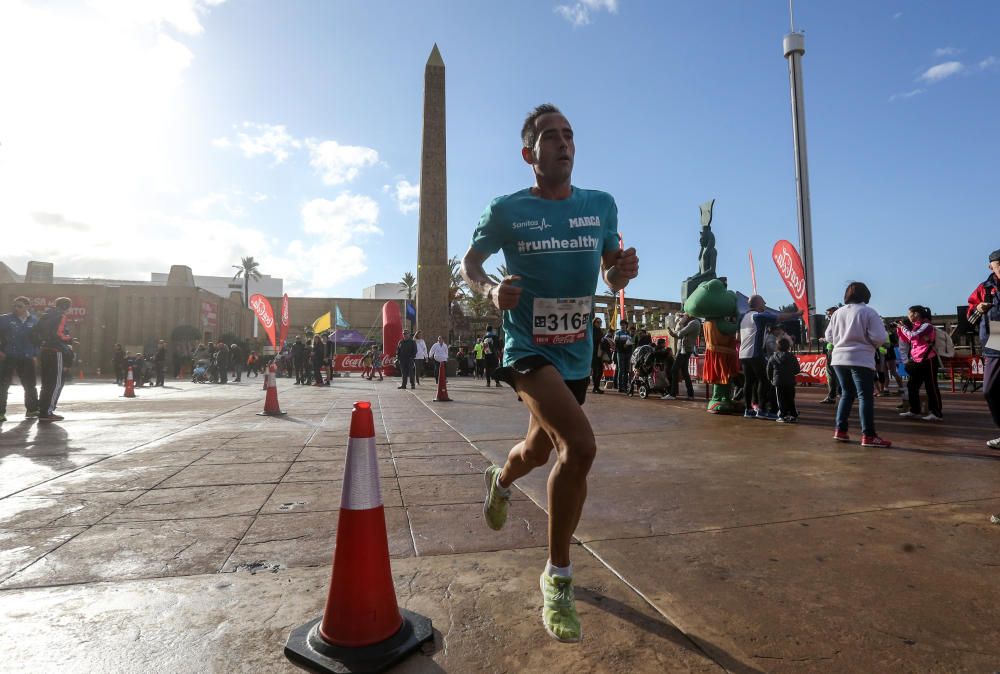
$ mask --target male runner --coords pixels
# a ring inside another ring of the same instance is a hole
[[[503,469],[492,465],[485,473],[487,492],[484,513],[488,525],[497,531],[505,524],[512,483],[535,468],[546,464],[553,449],[558,457],[548,479],[549,529],[549,560],[539,580],[543,596],[543,625],[550,635],[561,641],[580,641],[581,628],[574,602],[570,545],[586,498],[587,474],[596,453],[596,440],[583,408],[592,358],[591,307],[599,270],[610,288],[617,292],[639,273],[635,249],[621,251],[618,246],[616,205],[609,193],[573,187],[571,179],[575,150],[572,126],[556,107],[547,103],[532,110],[522,128],[522,159],[534,169],[535,186],[494,200],[485,211],[463,261],[463,274],[470,286],[487,296],[503,314],[505,345],[503,364],[496,377],[510,384],[531,412],[526,438],[512,448]],[[482,262],[502,248],[510,274],[497,285],[485,272]]]

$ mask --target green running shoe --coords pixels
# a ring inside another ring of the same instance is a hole
[[[27,411],[25,415],[25,418],[37,418],[40,414],[38,410],[34,410],[32,411]]]
[[[550,576],[544,572],[540,575],[540,586],[543,596],[542,621],[546,630],[552,637],[561,642],[579,642],[582,637],[582,629],[575,605],[572,577]]]
[[[0,414],[0,423],[5,422],[7,419],[5,414],[1,413]]]
[[[485,519],[489,527],[494,530],[501,530],[506,521],[510,496],[509,491],[505,494],[497,485],[497,479],[502,470],[498,466],[492,465],[484,472],[484,478],[486,485],[486,496],[483,509]]]

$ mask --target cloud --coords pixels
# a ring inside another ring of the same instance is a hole
[[[934,84],[964,71],[964,65],[958,61],[949,61],[931,67],[921,74],[917,80],[930,84]]]
[[[395,186],[393,196],[399,210],[402,214],[407,214],[418,209],[419,205],[420,189],[420,184],[412,184],[404,179],[398,181]],[[387,184],[384,191],[388,191],[389,186]]]
[[[88,0],[87,5],[112,21],[139,26],[151,25],[159,28],[166,25],[186,35],[199,35],[204,29],[199,18],[212,7],[222,4],[225,0]]]
[[[378,163],[379,156],[377,151],[371,148],[360,146],[341,145],[332,140],[319,142],[314,139],[308,139],[306,143],[310,152],[310,165],[321,174],[323,182],[328,185],[337,185],[353,181],[358,174],[361,168],[374,165]]]
[[[1000,59],[996,59],[998,58],[992,55],[980,61],[976,66],[981,70],[991,69],[995,67],[1000,66]]]
[[[892,15],[893,20],[897,20],[903,16],[905,14],[902,12],[897,12]]]
[[[617,14],[619,4],[618,0],[581,0],[572,4],[557,5],[553,11],[575,27],[590,24],[592,14],[602,11],[606,11],[612,14]]]
[[[238,147],[248,159],[263,155],[268,155],[274,158],[274,164],[280,164],[287,160],[292,152],[302,147],[302,142],[293,137],[287,130],[284,125],[276,125],[256,123],[247,121],[238,127],[244,131],[237,131],[235,140],[226,137],[215,139],[211,142],[215,147],[225,148]]]
[[[306,203],[301,212],[304,232],[320,234],[340,242],[346,242],[357,235],[382,234],[382,230],[377,225],[379,210],[377,202],[367,196],[343,192],[333,200],[318,198]]]
[[[921,88],[917,88],[909,91],[897,94],[894,94],[889,97],[889,101],[892,102],[899,99],[907,99],[921,94],[925,92],[925,90]]]
[[[932,54],[936,57],[953,56],[961,53],[961,50],[957,48],[948,46],[948,47],[936,48]]]

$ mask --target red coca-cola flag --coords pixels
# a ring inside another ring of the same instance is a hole
[[[282,302],[280,318],[280,335],[278,341],[278,345],[284,345],[286,339],[289,326],[289,304],[288,295],[284,294],[282,298]]]
[[[275,335],[275,319],[273,309],[267,298],[260,294],[255,294],[250,297],[250,307],[265,330],[266,333],[272,346],[276,346]]]
[[[796,307],[802,311],[804,316],[808,316],[809,308],[806,286],[806,281],[802,262],[796,249],[791,243],[785,240],[780,240],[775,245],[772,252],[772,257],[781,276],[792,297]]]

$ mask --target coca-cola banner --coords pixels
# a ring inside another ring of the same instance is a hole
[[[800,366],[800,372],[796,377],[797,383],[814,383],[827,384],[827,356],[824,354],[797,354]]]
[[[335,356],[334,367],[334,371],[357,372],[365,371],[362,362],[365,354],[341,354]],[[391,358],[383,354],[384,374],[388,375],[389,362]]]
[[[280,317],[280,335],[278,341],[279,345],[283,345],[286,338],[289,326],[289,305],[288,294],[283,294]]]
[[[250,297],[250,307],[263,327],[267,335],[272,346],[276,346],[275,323],[275,319],[273,309],[268,299],[260,294],[255,294]]]
[[[809,316],[809,303],[806,291],[806,281],[802,262],[796,249],[791,243],[785,240],[780,240],[775,245],[772,252],[772,257],[781,276],[792,297],[797,308],[802,311],[804,316]]]

